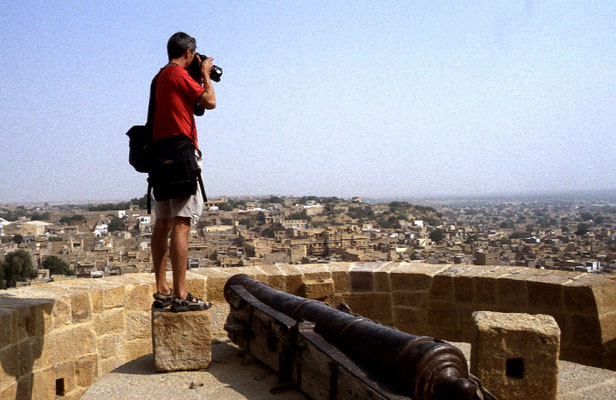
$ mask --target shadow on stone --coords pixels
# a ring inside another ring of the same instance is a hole
[[[51,316],[56,300],[51,298],[22,298],[11,293],[1,293],[0,298],[0,362],[2,366],[2,370],[8,379],[0,380],[0,398],[7,399],[29,399],[34,397],[49,398],[65,394],[64,376],[59,376],[62,371],[56,371],[53,361],[54,357],[51,353],[55,350],[49,344],[45,344],[46,334],[51,328]]]

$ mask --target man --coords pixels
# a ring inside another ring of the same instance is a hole
[[[201,168],[201,153],[198,148],[197,132],[193,112],[196,103],[208,110],[216,108],[216,99],[210,76],[213,58],[209,58],[201,62],[201,84],[194,80],[187,71],[195,57],[196,47],[196,40],[185,33],[179,32],[171,36],[167,44],[169,62],[159,74],[156,84],[153,126],[153,141],[160,140],[179,135],[186,135],[195,147],[198,164]],[[198,221],[202,212],[203,202],[202,194],[198,189],[195,195],[162,201],[155,200],[156,220],[151,242],[153,264],[156,278],[157,291],[154,306],[165,307],[171,304],[173,311],[201,310],[209,308],[211,304],[188,293],[186,287],[186,272],[188,261],[188,239],[192,221]],[[173,291],[166,278],[167,256],[171,259],[173,279]]]

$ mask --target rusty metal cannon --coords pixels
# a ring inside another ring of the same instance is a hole
[[[315,399],[343,399],[352,398],[438,400],[453,399],[468,400],[481,398],[478,389],[469,379],[468,364],[460,349],[431,337],[411,335],[379,324],[367,319],[337,310],[321,302],[296,296],[279,291],[244,274],[239,274],[230,278],[224,288],[225,297],[232,308],[225,326],[230,338],[242,348],[278,372],[281,379],[294,382],[297,387]]]

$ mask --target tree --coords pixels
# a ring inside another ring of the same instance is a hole
[[[19,245],[19,244],[23,243],[24,239],[24,238],[21,234],[17,234],[12,237],[12,240],[14,243]]]
[[[108,232],[110,232],[119,231],[124,229],[124,220],[120,218],[113,218],[108,224]]]
[[[584,223],[580,223],[582,224],[579,224],[575,233],[576,235],[581,236],[585,235],[589,230],[589,225]]]
[[[6,286],[11,287],[15,287],[17,281],[22,281],[28,278],[33,278],[37,275],[33,267],[32,259],[28,253],[23,250],[18,250],[18,251],[7,254],[1,265],[6,279]]]
[[[57,274],[72,275],[72,271],[69,268],[65,261],[56,256],[53,255],[46,258],[42,263],[42,267],[50,270],[50,274]]]
[[[439,229],[436,229],[430,233],[429,238],[433,241],[438,243],[442,241],[443,240],[445,235],[444,234],[443,230]]]

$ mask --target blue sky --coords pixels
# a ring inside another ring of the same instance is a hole
[[[199,142],[204,152],[206,189],[209,195],[298,195],[392,197],[616,189],[616,112],[616,3],[607,1],[336,1],[320,2],[298,1],[164,1],[150,2],[98,1],[24,1],[5,4],[0,10],[1,50],[0,111],[0,202],[122,200],[144,195],[147,177],[134,171],[127,162],[127,128],[145,121],[149,84],[154,74],[166,63],[165,41],[177,30],[196,36],[199,51],[213,57],[224,70],[222,81],[215,84],[218,107],[197,120]]]

